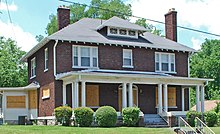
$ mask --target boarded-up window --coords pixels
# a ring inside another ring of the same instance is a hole
[[[32,91],[28,91],[28,97],[29,105],[29,109],[36,109],[37,107],[37,91],[35,90],[30,90]]]
[[[168,106],[173,107],[171,106],[176,106],[176,88],[174,87],[169,87],[168,90]]]
[[[176,107],[176,88],[174,87],[168,87],[168,106],[171,107]],[[156,86],[156,107],[158,104],[158,89]],[[162,92],[162,107],[164,104],[164,98],[163,89]]]
[[[7,108],[26,108],[26,100],[25,102],[26,98],[25,96],[7,96]]]
[[[99,106],[99,86],[97,85],[87,85],[86,88],[86,106],[92,107],[95,106]]]
[[[97,85],[86,85],[86,106],[90,107],[99,106],[99,86]],[[81,89],[81,85],[79,85],[79,91],[78,89],[79,93],[79,106],[81,106],[81,94],[82,96]]]
[[[43,91],[42,99],[45,99],[50,97],[50,89],[48,88],[43,88],[42,93]]]

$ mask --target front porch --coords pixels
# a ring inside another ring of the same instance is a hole
[[[204,112],[204,83],[207,83],[208,79],[203,79],[183,77],[176,77],[162,73],[146,72],[130,71],[108,70],[85,70],[81,71],[74,71],[66,73],[58,74],[56,78],[58,80],[63,80],[63,105],[67,104],[74,108],[82,106],[87,106],[96,109],[101,106],[105,105],[109,105],[114,107],[117,111],[121,112],[122,108],[135,106],[139,107],[141,111],[145,114],[156,114],[169,116],[176,115],[185,115],[186,111],[188,111],[190,106],[189,96],[189,87],[195,86],[196,88],[197,111],[201,111]],[[198,103],[201,98],[201,105]]]

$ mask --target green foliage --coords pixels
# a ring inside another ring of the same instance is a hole
[[[10,39],[11,38],[7,39],[3,37],[0,37],[0,87],[13,87],[26,86],[27,84],[28,79],[27,70],[27,66],[25,63],[21,62],[20,61],[21,57],[26,53],[20,49],[17,45],[15,41],[14,41]]]
[[[210,78],[214,79],[214,81],[210,81],[205,91],[205,99],[210,100],[215,100],[220,99],[220,40],[210,40],[206,39],[206,40],[202,45],[200,50],[192,56],[190,60],[190,64],[191,76],[193,77],[206,78]]]
[[[127,107],[128,108],[124,108],[122,111],[122,113],[123,123],[127,126],[136,126],[139,120],[139,116],[140,110],[138,107]]]
[[[44,39],[44,36],[42,35],[37,35],[36,34],[35,39],[39,42]]]
[[[70,123],[70,119],[72,115],[72,108],[68,106],[62,106],[58,107],[54,109],[55,115],[56,118],[58,122],[62,123],[63,126],[68,126]]]
[[[202,115],[202,113],[201,112],[193,111],[188,111],[186,115],[186,119],[190,126],[194,127],[195,125],[195,117],[197,117],[201,119]]]
[[[220,111],[218,114],[217,112],[218,120],[217,125],[220,126]]]
[[[99,108],[98,109],[96,112],[95,118],[97,123],[100,127],[111,127],[115,126],[117,119],[117,113],[115,109],[113,107],[109,106],[103,106]]]
[[[220,102],[216,102],[217,105],[214,109],[215,112],[218,113],[220,112]]]
[[[57,16],[53,14],[52,13],[49,17],[50,22],[47,24],[46,31],[47,34],[50,35],[56,32],[57,30],[58,32],[58,27]]]
[[[94,112],[91,108],[87,107],[78,107],[80,108],[75,108],[74,111],[75,119],[77,124],[79,124],[79,126],[86,127],[91,126],[91,124],[93,120],[93,116]]]
[[[218,117],[217,115],[216,112],[212,111],[207,111],[209,112],[205,112],[204,115],[206,124],[210,127],[213,127],[216,123],[217,125]]]
[[[137,20],[136,21],[135,23],[146,28],[147,30],[147,31],[159,36],[164,36],[162,34],[162,30],[159,30],[154,26],[153,25],[146,22],[146,19],[142,18]]]
[[[129,19],[129,17],[132,13],[131,6],[132,5],[126,4],[121,0],[92,0],[90,5],[93,7],[87,7],[83,5],[79,5],[75,4],[69,6],[70,10],[70,23],[73,23],[85,17],[91,18],[108,19],[114,16],[117,16],[124,19]],[[58,31],[57,16],[52,14],[52,15],[49,16],[50,21],[47,26],[46,29],[46,33],[49,35],[53,34],[54,32]],[[103,9],[107,9],[116,12],[112,12],[105,10],[101,10]],[[99,7],[97,8],[92,8],[94,7]]]

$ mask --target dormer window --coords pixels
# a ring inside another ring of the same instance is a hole
[[[123,29],[120,29],[120,35],[127,35],[127,30]]]
[[[130,36],[135,36],[136,34],[136,32],[132,30],[130,30],[129,33]]]
[[[117,32],[118,29],[114,28],[110,28],[110,33],[113,34],[118,34],[118,30]]]
[[[138,39],[138,31],[137,30],[129,29],[122,28],[112,27],[108,27],[107,32],[107,36],[122,37],[133,38]]]

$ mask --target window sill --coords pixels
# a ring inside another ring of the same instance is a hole
[[[48,70],[49,69],[45,69],[44,72],[47,72]]]
[[[126,68],[134,68],[134,66],[126,66],[124,65],[121,67]]]
[[[36,75],[35,75],[31,77],[29,78],[32,79],[36,77]]]
[[[99,69],[99,67],[90,67],[78,66],[72,66],[72,68],[76,68],[85,69]]]
[[[166,73],[173,74],[177,74],[177,72],[164,71],[156,71],[154,72],[162,73]]]
[[[45,96],[41,98],[44,100],[45,99],[49,99],[51,97],[49,96]]]
[[[168,106],[168,108],[179,108],[176,106]],[[157,105],[155,108],[159,108]],[[163,108],[164,108],[164,107],[163,106]]]

